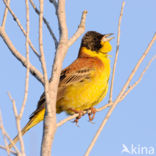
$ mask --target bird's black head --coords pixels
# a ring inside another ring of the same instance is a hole
[[[87,47],[85,48],[89,49],[93,51],[96,51],[100,49],[102,47],[101,42],[102,39],[104,35],[99,33],[95,31],[88,31],[84,36],[82,40],[81,47]]]

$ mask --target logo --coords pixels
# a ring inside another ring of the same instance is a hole
[[[129,146],[129,147],[124,144],[122,144],[122,149],[121,153],[124,153],[122,154],[126,153],[130,155],[154,155],[155,154],[155,150],[153,146],[142,146],[139,144],[137,145],[131,144],[131,146]]]

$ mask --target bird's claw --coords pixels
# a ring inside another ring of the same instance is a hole
[[[89,109],[90,111],[88,114],[90,123],[93,119],[94,119],[96,111],[96,108],[92,107]]]

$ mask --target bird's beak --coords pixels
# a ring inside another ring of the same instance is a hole
[[[108,33],[110,34],[105,34],[102,39],[103,42],[109,41],[113,39],[115,37],[108,37],[114,34],[112,33]]]

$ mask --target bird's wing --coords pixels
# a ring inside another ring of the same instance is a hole
[[[61,99],[64,95],[64,93],[66,89],[68,86],[76,84],[80,82],[82,83],[86,80],[90,81],[95,71],[95,69],[94,65],[95,61],[93,59],[83,58],[79,58],[76,60],[69,66],[62,71],[60,77],[60,81],[58,89],[57,100]]]
[[[82,58],[84,59],[80,58],[82,59],[78,59],[69,66],[62,71],[60,76],[60,80],[59,87],[67,86],[73,84],[77,83],[78,82],[82,82],[86,79],[91,79],[91,78],[94,73],[95,69],[91,63],[91,61],[87,61],[89,60]]]
[[[60,76],[60,80],[58,89],[57,100],[61,99],[64,95],[64,93],[66,89],[67,86],[75,84],[79,82],[84,82],[82,81],[87,80],[89,81],[92,77],[95,71],[95,61],[94,59],[84,58],[79,58],[76,60],[70,65],[61,72]],[[31,114],[30,119],[36,114],[42,110],[45,106],[45,94],[44,92],[41,96],[37,106],[37,109]]]

